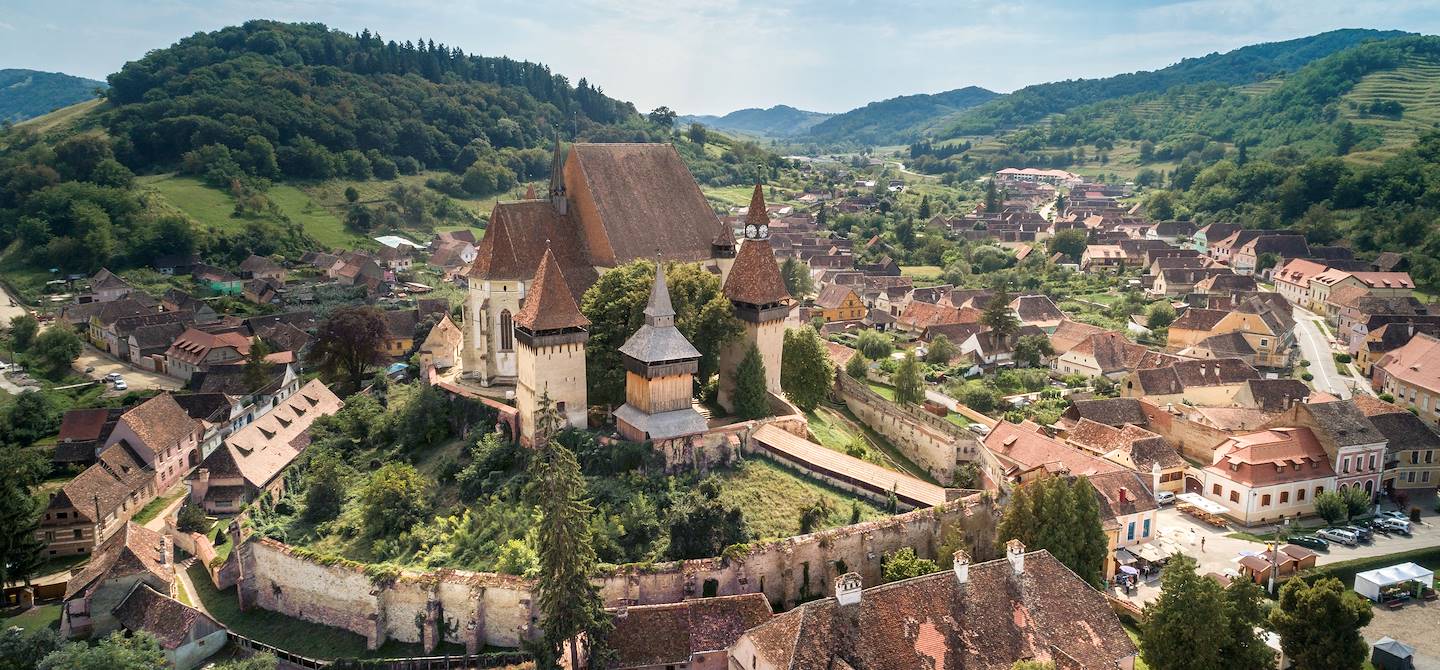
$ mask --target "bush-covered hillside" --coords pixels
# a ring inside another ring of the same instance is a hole
[[[822,143],[869,144],[888,144],[911,141],[921,132],[954,114],[997,98],[1000,94],[979,87],[972,86],[933,94],[908,95],[871,103],[863,107],[834,116],[816,124],[802,140]]]
[[[54,110],[94,98],[97,90],[105,88],[105,83],[65,74],[21,69],[0,69],[0,122],[17,122],[45,114]]]

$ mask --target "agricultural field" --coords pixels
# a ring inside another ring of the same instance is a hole
[[[1341,109],[1342,116],[1361,126],[1377,128],[1384,134],[1381,147],[1350,154],[1347,158],[1363,162],[1378,163],[1413,143],[1420,135],[1440,125],[1440,64],[1419,60],[1413,60],[1400,68],[1366,75],[1342,100]],[[1397,101],[1403,108],[1403,112],[1396,118],[1364,113],[1360,108],[1377,101]]]

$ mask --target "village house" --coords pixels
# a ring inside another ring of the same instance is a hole
[[[461,364],[463,338],[460,330],[446,313],[430,331],[418,350],[421,368],[431,368],[442,372]]]
[[[89,553],[118,527],[116,520],[122,525],[137,511],[155,497],[155,473],[126,443],[119,443],[101,449],[95,462],[51,495],[41,519],[37,537],[46,544],[46,556],[61,557]]]
[[[1371,331],[1392,323],[1421,323],[1440,324],[1440,314],[1430,314],[1427,306],[1413,297],[1377,297],[1363,293],[1366,289],[1358,287],[1344,287],[1331,292],[1332,315],[1337,331],[1336,337],[1352,355],[1358,354],[1360,346]]]
[[[954,569],[863,589],[859,575],[851,572],[836,578],[835,597],[808,603],[777,616],[742,635],[730,650],[730,668],[773,670],[843,668],[922,668],[957,667],[978,670],[1009,670],[1018,660],[1064,660],[1064,668],[1132,668],[1138,652],[1102,595],[1044,550],[1028,553],[1018,539],[1009,541],[1004,558],[973,564],[963,550],[954,556]]]
[[[980,463],[987,490],[1004,492],[1017,485],[1021,485],[1049,476],[1062,475],[1085,476],[1121,470],[1122,466],[1066,445],[1041,433],[1038,426],[1028,421],[1021,424],[999,423],[984,437]]]
[[[1382,325],[1366,334],[1358,345],[1354,345],[1349,349],[1360,374],[1368,378],[1373,378],[1376,363],[1388,353],[1406,345],[1418,334],[1422,333],[1440,339],[1440,315],[1425,316],[1425,321],[1418,322],[1414,319]]]
[[[192,268],[191,276],[198,283],[217,294],[226,295],[237,295],[242,292],[244,280],[224,269],[201,263]]]
[[[188,470],[199,462],[198,437],[198,426],[176,402],[170,393],[161,393],[127,411],[120,417],[104,444],[106,449],[117,444],[123,444],[154,472],[156,492],[163,492],[179,481]]]
[[[1070,320],[1067,318],[1060,323],[1053,332],[1048,335],[1054,355],[1047,363],[1054,369],[1058,369],[1054,363],[1054,357],[1062,356],[1087,338],[1098,333],[1106,332],[1104,328]]]
[[[122,602],[112,611],[119,625],[132,634],[143,632],[155,637],[165,657],[167,666],[179,670],[190,670],[201,665],[204,661],[224,647],[229,638],[227,629],[207,615],[157,590],[145,580],[136,580]]]
[[[1015,298],[1010,304],[1011,309],[1015,312],[1021,324],[1037,327],[1047,334],[1054,333],[1061,323],[1066,320],[1065,315],[1048,296],[1037,294],[1035,295],[1023,295]]]
[[[1120,382],[1121,396],[1142,398],[1159,405],[1170,403],[1203,406],[1230,406],[1249,380],[1260,379],[1260,374],[1241,359],[1224,359],[1175,361],[1161,367],[1134,370]]]
[[[1434,490],[1440,483],[1440,445],[1440,435],[1435,426],[1396,405],[1361,394],[1356,396],[1355,404],[1364,413],[1371,423],[1387,440],[1386,454],[1381,479],[1381,493],[1415,489]]]
[[[1269,427],[1305,427],[1310,429],[1329,458],[1334,473],[1336,485],[1342,491],[1349,487],[1361,488],[1373,498],[1379,491],[1381,472],[1384,466],[1387,446],[1385,435],[1379,432],[1353,400],[1336,400],[1328,402],[1295,403],[1290,409],[1271,420]]]
[[[130,332],[127,342],[128,359],[131,364],[140,369],[164,374],[166,370],[166,353],[175,340],[189,328],[185,323],[178,320],[159,324],[139,327]]]
[[[1312,278],[1328,269],[1324,263],[1302,258],[1288,260],[1283,266],[1278,267],[1272,275],[1272,279],[1277,292],[1292,304],[1304,307],[1310,303],[1310,282]]]
[[[1087,271],[1092,270],[1121,269],[1126,265],[1127,257],[1124,251],[1118,245],[1089,244],[1080,259],[1080,268]]]
[[[611,612],[614,628],[606,638],[606,643],[617,656],[607,667],[616,670],[673,670],[678,667],[693,670],[724,670],[728,667],[728,650],[745,632],[763,624],[773,616],[770,605],[763,592],[738,595],[689,599],[676,603],[624,606]]]
[[[1212,259],[1228,265],[1233,265],[1233,259],[1236,252],[1250,242],[1262,236],[1269,235],[1284,234],[1286,231],[1274,230],[1257,230],[1237,229],[1224,238],[1216,238],[1212,236],[1208,238],[1208,253]]]
[[[1167,344],[1173,349],[1182,350],[1181,354],[1204,358],[1215,358],[1230,353],[1257,367],[1287,367],[1291,361],[1294,345],[1294,322],[1290,315],[1257,300],[1247,300],[1227,311],[1193,308],[1186,309],[1169,327]],[[1241,343],[1232,338],[1227,342],[1223,335],[1240,335],[1245,342]],[[1185,348],[1201,349],[1206,351],[1186,353]]]
[[[1134,370],[1147,367],[1157,367],[1176,358],[1170,355],[1157,352],[1130,341],[1121,332],[1103,331],[1086,337],[1055,358],[1051,366],[1062,375],[1080,374],[1089,377],[1104,377],[1112,379],[1119,379]]]
[[[827,322],[860,320],[868,314],[868,308],[860,296],[852,287],[833,284],[824,287],[815,299],[814,303],[817,310],[815,314]]]
[[[284,481],[279,475],[309,443],[309,428],[317,418],[334,414],[345,404],[318,379],[312,380],[267,413],[225,439],[222,446],[203,460],[190,479],[190,500],[212,514],[233,514],[265,492],[277,500],[285,494]]]
[[[189,254],[173,254],[157,256],[151,261],[151,267],[161,274],[168,276],[181,276],[191,274],[194,266],[200,263],[199,254],[191,253]]]
[[[1407,408],[1413,407],[1419,416],[1429,422],[1440,422],[1440,337],[1429,335],[1422,332],[1414,335],[1408,343],[1383,355],[1374,366],[1372,382],[1374,388],[1393,397],[1396,403]]]
[[[1230,273],[1217,273],[1196,281],[1191,294],[1210,296],[1232,296],[1238,293],[1250,293],[1259,291],[1259,285],[1253,276]]]
[[[1065,443],[1117,464],[1150,481],[1150,488],[1156,491],[1167,490],[1177,493],[1182,492],[1186,462],[1164,437],[1132,423],[1127,423],[1121,426],[1113,426],[1082,417],[1064,432]],[[1136,403],[1135,411],[1143,423],[1146,419]]]
[[[243,261],[238,268],[241,279],[265,279],[273,281],[280,285],[285,284],[287,272],[283,266],[268,258],[252,254]]]
[[[1044,331],[1035,326],[1023,325],[1012,335],[1002,337],[987,329],[975,333],[958,345],[962,356],[969,356],[976,365],[986,367],[994,366],[1012,362],[1014,358],[1014,348],[1021,338],[1029,336],[1044,336]]]
[[[935,327],[965,324],[973,324],[978,326],[982,314],[982,310],[972,307],[953,307],[949,305],[912,300],[902,311],[895,324],[898,331],[912,333],[920,333]],[[963,341],[951,337],[952,341]]]
[[[211,333],[191,327],[177,337],[165,353],[166,362],[165,374],[188,382],[198,372],[205,371],[216,365],[222,365],[239,361],[249,354],[251,343],[249,339],[237,332]]]
[[[1215,449],[1211,464],[1201,470],[1200,488],[1203,496],[1225,507],[1227,516],[1246,526],[1313,514],[1315,496],[1336,486],[1335,474],[1329,457],[1312,431],[1306,427],[1278,427],[1231,437]]]
[[[1135,563],[1135,553],[1148,553],[1138,548],[1156,539],[1158,528],[1155,517],[1159,507],[1155,499],[1155,493],[1145,481],[1152,479],[1150,474],[1141,475],[1129,469],[1090,475],[1087,479],[1095,490],[1102,524],[1108,543],[1103,573],[1106,580],[1113,580],[1122,565]]]
[[[174,592],[175,570],[172,560],[172,548],[169,538],[137,524],[125,522],[122,528],[99,546],[81,572],[68,580],[61,610],[60,634],[68,638],[101,638],[118,629],[121,623],[114,613],[136,584],[145,584],[166,596]]]
[[[1200,228],[1191,236],[1190,247],[1208,256],[1211,243],[1227,238],[1241,228],[1239,224],[1227,223],[1212,223]]]
[[[99,452],[125,409],[100,407],[67,410],[62,417],[51,462],[58,467],[72,466],[87,466],[94,463]]]
[[[257,278],[244,282],[242,290],[242,298],[251,303],[259,305],[267,305],[280,303],[280,292],[284,285],[275,280],[267,278]]]
[[[1278,263],[1284,263],[1289,259],[1309,257],[1310,250],[1304,236],[1297,234],[1270,234],[1257,237],[1238,247],[1229,261],[1235,273],[1244,275],[1268,273],[1274,266],[1260,267],[1267,257]]]

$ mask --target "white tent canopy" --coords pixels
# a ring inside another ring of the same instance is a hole
[[[1412,562],[1407,562],[1383,568],[1357,573],[1355,577],[1354,591],[1374,601],[1379,601],[1381,588],[1395,584],[1416,581],[1433,588],[1434,578],[1434,572]]]
[[[1181,501],[1192,505],[1207,513],[1218,515],[1223,514],[1227,511],[1225,507],[1217,503],[1207,499],[1195,493],[1181,493],[1176,497]]]

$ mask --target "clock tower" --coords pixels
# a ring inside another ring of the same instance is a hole
[[[769,222],[762,186],[756,184],[744,224],[744,238],[724,285],[723,289],[744,329],[741,335],[730,341],[721,351],[718,402],[728,411],[734,412],[735,374],[752,344],[758,349],[765,367],[766,389],[777,395],[781,394],[780,378],[785,322],[793,302],[785,285],[769,241]]]

